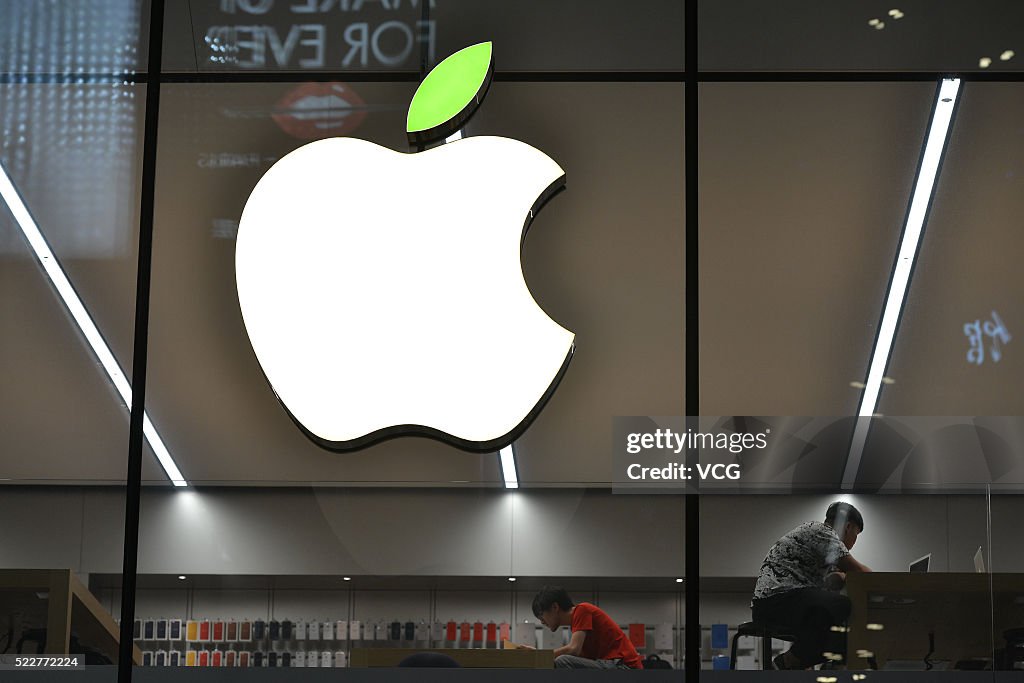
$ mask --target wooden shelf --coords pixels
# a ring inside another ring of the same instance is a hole
[[[119,629],[113,618],[79,579],[68,569],[39,569],[35,570],[0,570],[0,592],[3,602],[19,606],[26,617],[36,613],[41,621],[44,610],[47,638],[43,653],[55,655],[69,654],[70,638],[73,630],[82,645],[87,645],[102,652],[116,662],[118,657]],[[141,651],[136,645],[133,649],[133,659],[136,664],[141,662]]]

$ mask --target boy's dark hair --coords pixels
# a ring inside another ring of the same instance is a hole
[[[851,504],[843,502],[833,502],[828,508],[826,514],[825,523],[838,531],[842,531],[837,527],[842,527],[846,522],[850,522],[854,524],[863,532],[864,528],[864,522],[861,513]]]
[[[551,608],[552,605],[557,604],[564,610],[568,611],[572,609],[574,604],[568,594],[562,587],[554,586],[544,586],[537,594],[534,599],[532,605],[532,609],[535,616],[539,618],[541,614]]]

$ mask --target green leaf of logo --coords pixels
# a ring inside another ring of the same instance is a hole
[[[431,70],[416,90],[409,108],[407,123],[407,133],[411,143],[421,143],[449,136],[459,129],[474,112],[482,100],[490,83],[492,68],[492,42],[486,42],[467,47],[449,56]]]

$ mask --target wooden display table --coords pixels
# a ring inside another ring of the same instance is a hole
[[[993,650],[1004,647],[1003,632],[1009,628],[1024,627],[1024,574],[935,573],[923,574],[895,573],[851,573],[847,574],[847,591],[852,603],[852,610],[848,643],[848,664],[851,669],[868,668],[864,650],[873,654],[880,669],[893,660],[922,663],[929,650],[929,633],[934,634],[935,651],[930,658],[937,668],[954,665],[958,660],[993,657]]]
[[[42,653],[53,655],[68,654],[70,637],[72,629],[81,644],[90,646],[102,652],[116,663],[118,658],[119,628],[112,617],[86,587],[70,570],[0,570],[0,605],[8,605],[28,618],[36,616],[39,623],[46,623],[47,641]],[[137,665],[141,662],[141,651],[134,645],[132,658]]]
[[[518,668],[549,669],[553,668],[554,656],[552,650],[515,650],[439,648],[417,649],[411,648],[356,648],[352,650],[351,667],[396,667],[402,660],[410,655],[423,652],[443,654],[449,656],[465,668]]]

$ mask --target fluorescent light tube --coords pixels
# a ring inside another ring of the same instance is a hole
[[[127,407],[131,408],[132,392],[125,375],[71,284],[9,176],[5,167],[0,162],[0,195],[4,200],[47,276]],[[154,453],[168,477],[175,486],[184,487],[187,483],[176,465],[148,415],[143,413],[143,431]]]
[[[875,414],[881,385],[897,331],[915,263],[938,173],[951,127],[953,115],[959,94],[961,82],[958,78],[942,79],[927,137],[909,210],[907,216],[899,252],[896,260],[863,394],[842,484],[845,490],[853,487],[862,458],[871,418]]]
[[[499,454],[504,482],[506,489],[519,489],[514,450],[511,444],[500,450]],[[463,135],[461,129],[445,139],[445,143],[453,142],[462,139]],[[510,578],[509,581],[514,581],[514,578]]]
[[[502,472],[506,489],[519,489],[513,446],[510,445],[500,450],[500,456]]]

